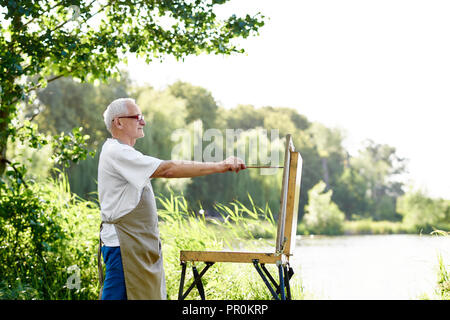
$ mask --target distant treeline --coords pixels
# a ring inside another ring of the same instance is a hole
[[[177,82],[162,90],[157,90],[150,86],[134,86],[125,73],[121,80],[112,80],[106,84],[79,83],[69,78],[62,78],[49,84],[46,88],[38,93],[40,104],[29,105],[26,112],[30,114],[37,113],[33,120],[41,132],[54,134],[71,131],[75,127],[83,127],[83,133],[90,136],[90,148],[97,151],[97,155],[69,168],[68,175],[72,191],[85,198],[96,199],[98,155],[103,142],[109,135],[105,128],[102,115],[107,105],[113,100],[120,97],[134,97],[146,118],[145,138],[139,140],[134,147],[145,154],[162,159],[171,159],[175,149],[179,148],[181,142],[174,138],[174,132],[181,129],[191,134],[192,139],[183,146],[194,161],[196,134],[212,129],[226,137],[226,129],[240,129],[240,133],[233,142],[236,153],[239,146],[246,145],[245,160],[249,161],[253,151],[248,149],[250,139],[257,137],[257,141],[267,143],[280,154],[278,165],[283,163],[283,141],[285,134],[292,134],[295,148],[300,151],[303,158],[303,166],[299,214],[299,222],[307,214],[304,221],[319,226],[324,223],[321,219],[333,221],[369,219],[375,220],[403,221],[420,228],[448,228],[450,217],[450,202],[442,199],[432,199],[422,192],[404,185],[399,178],[407,169],[407,160],[397,156],[395,147],[368,140],[363,142],[358,154],[351,156],[343,146],[345,132],[309,120],[295,109],[269,106],[257,108],[251,105],[239,105],[231,109],[222,108],[207,89],[183,82]],[[249,205],[249,194],[257,206],[270,208],[276,218],[279,208],[281,181],[281,171],[272,175],[264,175],[258,170],[246,170],[239,173],[220,174],[192,179],[156,179],[151,182],[156,194],[169,195],[170,190],[184,195],[193,210],[203,209],[213,216],[215,202],[226,204],[235,199]],[[45,147],[39,154],[28,154],[17,145],[9,147],[9,152],[18,156],[34,158],[30,162],[30,172],[45,177],[50,171]],[[203,143],[201,152],[206,152],[205,148],[224,143],[211,140]],[[279,139],[272,139],[271,129],[278,129]]]

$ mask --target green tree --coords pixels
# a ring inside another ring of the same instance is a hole
[[[325,126],[317,122],[315,122],[309,127],[308,131],[315,143],[318,153],[320,157],[321,161],[323,176],[323,181],[325,182],[327,190],[330,188],[331,180],[330,165],[329,163],[330,157],[334,156],[335,160],[337,159],[338,167],[342,168],[342,156],[344,152],[342,145],[342,143],[344,136],[343,132],[339,129],[336,128],[332,129]],[[336,165],[336,160],[334,162]]]
[[[448,229],[450,226],[450,202],[442,199],[434,199],[426,195],[424,191],[411,189],[398,199],[397,206],[397,211],[402,215],[404,223],[409,227],[415,227],[417,230],[421,229],[425,232],[430,232],[434,228]]]
[[[375,220],[397,220],[398,216],[396,212],[396,206],[395,202],[397,198],[403,194],[402,183],[397,180],[398,176],[406,171],[406,163],[405,159],[398,156],[395,148],[385,144],[378,144],[371,140],[366,140],[364,149],[360,150],[358,156],[350,158],[350,166],[362,176],[366,182],[366,194],[371,204],[369,211]]]
[[[120,80],[111,79],[107,84],[101,83],[97,84],[87,83],[81,83],[70,77],[66,78],[61,78],[51,83],[45,88],[37,92],[39,111],[35,116],[34,120],[38,125],[40,131],[54,134],[58,134],[62,132],[70,132],[74,126],[82,126],[85,133],[90,135],[91,138],[88,145],[93,148],[97,148],[109,134],[106,129],[103,119],[103,113],[109,103],[117,98],[130,96],[130,81],[127,72],[121,72],[121,76]],[[29,109],[33,109],[32,105]]]
[[[218,107],[211,93],[204,88],[184,82],[178,81],[169,86],[169,92],[175,97],[184,99],[186,102],[186,109],[187,113],[184,121],[188,124],[196,120],[201,120],[205,129],[211,128],[215,128]]]
[[[358,171],[350,167],[346,167],[343,171],[337,183],[333,188],[333,200],[345,214],[347,219],[349,220],[356,216],[363,217],[370,217],[370,200],[367,196],[367,183],[364,177],[358,173]]]
[[[220,114],[223,114],[225,119],[225,128],[234,129],[241,129],[245,130],[254,129],[258,127],[263,127],[264,123],[264,116],[261,112],[252,105],[238,105],[234,108],[221,110]]]
[[[334,235],[341,234],[343,230],[343,223],[345,219],[344,213],[340,211],[337,205],[331,200],[332,190],[326,191],[326,184],[322,181],[318,182],[312,189],[308,191],[309,195],[309,202],[305,209],[305,214],[303,218],[307,230],[315,234],[325,234]]]
[[[52,1],[46,0],[26,1],[6,0],[0,2],[0,14],[2,22],[0,33],[0,72],[2,76],[0,80],[1,95],[0,108],[0,175],[4,172],[7,161],[5,157],[8,138],[17,135],[17,127],[13,123],[20,102],[34,100],[33,93],[35,89],[45,87],[48,83],[65,76],[71,76],[82,81],[106,80],[118,73],[116,69],[117,64],[124,59],[127,53],[132,53],[142,57],[148,62],[154,59],[161,59],[166,55],[171,55],[179,59],[191,54],[209,53],[228,54],[235,52],[244,52],[232,40],[236,38],[245,38],[256,33],[263,24],[261,15],[238,17],[234,14],[223,20],[218,18],[216,14],[217,6],[224,4],[227,0],[202,0],[191,2],[176,0],[158,2],[137,0],[113,1],[92,1],[88,0],[66,1]]]

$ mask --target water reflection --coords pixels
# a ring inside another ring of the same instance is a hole
[[[448,266],[450,259],[450,237],[405,235],[366,235],[362,236],[318,237],[298,237],[295,254],[291,260],[292,265],[301,278],[305,291],[313,293],[315,298],[324,299],[421,299],[426,295],[430,298],[434,297],[437,282],[438,254],[443,255],[444,261]]]

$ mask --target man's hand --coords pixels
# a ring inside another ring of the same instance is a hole
[[[242,159],[232,156],[224,160],[220,162],[220,163],[223,168],[223,170],[221,172],[233,171],[237,173],[238,172],[241,170],[247,169],[246,168],[244,161]]]

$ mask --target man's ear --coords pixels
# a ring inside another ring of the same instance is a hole
[[[114,118],[114,119],[113,121],[115,126],[120,129],[122,128],[122,124],[119,118]]]

